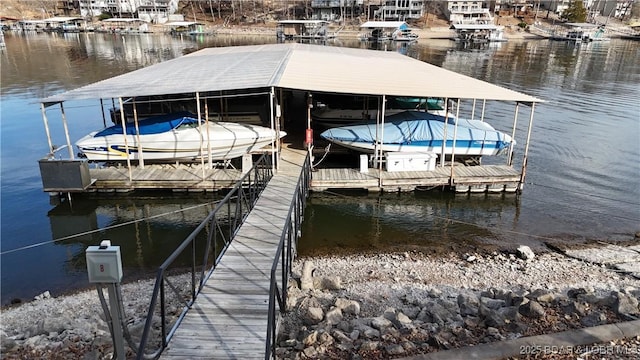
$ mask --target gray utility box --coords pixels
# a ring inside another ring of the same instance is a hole
[[[89,170],[88,162],[85,160],[70,160],[40,159],[39,164],[44,191],[49,192],[59,192],[82,191],[87,189],[92,183]]]

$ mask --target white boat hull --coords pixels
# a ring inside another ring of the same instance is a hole
[[[96,137],[96,131],[77,141],[76,145],[81,153],[89,160],[98,161],[121,161],[132,160],[171,161],[177,160],[190,161],[211,157],[215,161],[227,160],[239,157],[251,151],[259,149],[273,142],[276,138],[276,132],[272,129],[255,125],[220,122],[216,123],[208,122],[198,127],[180,128],[159,134],[131,135],[116,134]],[[281,137],[287,134],[280,132]]]

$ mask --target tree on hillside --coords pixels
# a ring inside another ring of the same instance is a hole
[[[587,18],[587,10],[584,6],[582,0],[577,0],[571,2],[566,10],[562,13],[561,18],[565,19],[569,22],[576,23],[585,22]]]

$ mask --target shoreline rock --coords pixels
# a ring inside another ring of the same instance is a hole
[[[314,284],[322,283],[322,276],[335,277],[337,273],[343,288],[330,290],[322,287],[303,290],[296,286],[289,289],[290,312],[284,315],[277,357],[284,359],[328,358],[383,359],[415,355],[479,344],[637,319],[640,282],[602,267],[551,253],[535,255],[523,248],[525,260],[510,254],[473,255],[432,257],[412,252],[396,254],[332,256],[309,259],[299,259],[293,264],[296,272],[303,265],[307,272],[314,268]],[[313,323],[301,322],[312,303],[315,311]],[[342,311],[341,316],[334,315],[347,303],[359,311],[353,312]]]
[[[604,267],[551,253],[535,254],[534,259],[524,260],[511,253],[465,254],[452,253],[432,255],[410,251],[400,253],[330,256],[296,259],[293,270],[294,278],[287,297],[288,311],[283,317],[277,352],[282,359],[343,358],[368,359],[395,358],[478,344],[636,319],[640,314],[640,280]],[[4,359],[36,358],[77,359],[109,359],[113,352],[110,335],[95,289],[73,295],[54,298],[46,294],[31,302],[2,310],[0,329],[0,351]],[[129,332],[137,339],[143,327],[153,284],[151,279],[122,285],[123,297]],[[305,291],[300,285],[305,274]]]

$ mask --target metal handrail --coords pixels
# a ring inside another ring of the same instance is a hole
[[[299,178],[280,239],[275,258],[271,269],[270,280],[269,305],[267,333],[265,353],[265,360],[269,360],[275,352],[277,338],[276,319],[276,300],[278,304],[280,312],[286,312],[286,304],[289,275],[291,271],[292,262],[296,255],[297,243],[297,238],[301,236],[301,226],[303,219],[305,206],[309,191],[309,186],[311,178],[311,163],[310,156],[307,155]],[[277,273],[280,264],[280,274],[281,286],[278,287]]]
[[[137,359],[157,359],[167,346],[187,312],[191,308],[204,285],[215,269],[229,245],[245,219],[257,201],[259,196],[273,175],[272,167],[267,155],[262,155],[253,166],[236,184],[199,225],[158,268],[154,287],[144,329],[137,352]],[[190,250],[190,261],[189,265],[190,279],[190,292],[188,296],[182,295],[179,289],[173,282],[168,270],[188,249]],[[152,353],[146,355],[145,350],[149,342],[158,301],[160,306],[160,346]],[[167,317],[167,299],[171,295],[182,305],[182,309],[178,316]],[[201,259],[196,254],[199,249],[195,241],[202,237],[202,232],[206,237]],[[222,242],[222,247],[218,250],[218,242]],[[166,292],[166,286],[170,288],[170,292]],[[169,326],[174,321],[173,325]]]

